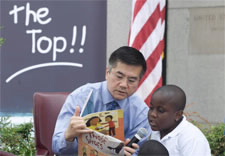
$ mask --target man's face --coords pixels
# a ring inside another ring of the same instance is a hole
[[[180,117],[178,113],[175,109],[173,105],[172,103],[171,105],[171,98],[169,98],[164,95],[163,96],[161,92],[156,92],[152,97],[150,109],[148,115],[149,124],[151,125],[152,130],[157,131],[163,132],[167,134],[173,130],[176,126],[177,124],[176,119],[179,119]]]
[[[110,69],[108,67],[106,70],[106,78],[108,86],[108,89],[113,97],[118,100],[122,100],[128,97],[134,93],[138,87],[138,85],[140,81],[140,74],[142,70],[142,66],[137,66],[129,65],[119,62],[118,62],[116,66]]]

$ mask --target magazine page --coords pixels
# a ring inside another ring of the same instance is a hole
[[[92,156],[93,155],[104,156],[113,155],[124,156],[124,149],[123,151],[124,143],[120,140],[115,138],[101,133],[96,131],[95,131],[92,133],[88,134],[84,134],[81,136],[82,142],[83,143],[79,142],[79,146],[81,146],[81,153],[78,154],[83,156],[84,152],[88,155]]]
[[[125,138],[124,133],[124,115],[123,110],[114,110],[110,111],[98,112],[84,116],[84,119],[88,128],[95,130],[93,133],[89,134],[84,134],[78,138],[79,146],[79,155],[83,156],[85,152],[88,156],[95,156],[96,154],[99,156],[120,155],[124,155],[124,153],[123,149],[124,143],[123,142]]]

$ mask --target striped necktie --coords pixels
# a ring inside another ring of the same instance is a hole
[[[113,110],[120,109],[120,107],[116,101],[111,101],[113,102],[109,102],[106,106],[107,110]]]

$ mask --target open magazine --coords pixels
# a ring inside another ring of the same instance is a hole
[[[123,149],[124,145],[123,141],[120,141],[125,139],[124,132],[124,114],[123,110],[114,110],[108,111],[91,113],[92,105],[92,103],[90,99],[91,97],[92,91],[91,91],[87,98],[85,105],[82,110],[81,113],[86,123],[87,127],[93,130],[94,130],[94,132],[89,134],[85,134],[81,135],[78,139],[79,144],[78,149],[78,155],[81,156],[110,156],[115,155],[120,156],[124,156],[124,151]]]

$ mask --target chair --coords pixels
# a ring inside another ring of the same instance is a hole
[[[13,154],[8,152],[2,151],[0,151],[0,156],[17,156]]]
[[[52,150],[52,138],[54,131],[56,120],[62,106],[65,101],[65,100],[69,93],[67,92],[35,92],[33,96],[34,110],[33,114],[34,120],[35,140],[36,145],[37,155],[54,155],[53,151]]]

